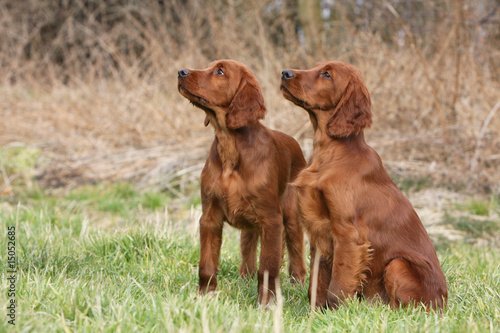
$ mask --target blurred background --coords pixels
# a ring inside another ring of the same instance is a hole
[[[21,161],[36,159],[33,177],[22,180],[29,185],[34,182],[47,189],[68,188],[107,181],[130,181],[139,187],[169,192],[179,198],[184,198],[189,188],[195,188],[213,136],[213,128],[203,126],[204,113],[190,104],[177,92],[177,70],[181,68],[204,68],[211,60],[231,57],[250,66],[261,83],[268,111],[264,124],[296,137],[308,158],[311,152],[312,132],[307,113],[284,99],[279,90],[281,71],[286,68],[309,68],[319,60],[334,59],[349,62],[360,68],[372,98],[374,121],[372,129],[366,132],[368,143],[378,151],[392,176],[417,189],[421,186],[440,188],[480,195],[499,195],[500,185],[500,0],[392,0],[386,1],[306,0],[196,0],[178,1],[156,0],[27,0],[0,2],[0,144],[2,157],[0,187],[3,196],[10,196],[16,179],[25,177],[8,170],[19,170]]]

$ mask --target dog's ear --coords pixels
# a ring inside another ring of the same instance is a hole
[[[258,83],[251,82],[246,79],[242,79],[235,95],[229,107],[226,117],[226,126],[233,130],[244,126],[256,123],[259,120],[264,118],[267,110],[264,104],[263,96]]]
[[[363,82],[358,78],[353,75],[350,80],[342,96],[326,126],[326,133],[332,137],[346,137],[353,134],[357,134],[365,128],[369,128],[372,124],[371,103],[369,92]]]

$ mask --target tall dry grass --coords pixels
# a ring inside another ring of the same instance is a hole
[[[0,10],[0,145],[24,144],[41,148],[44,162],[39,165],[38,176],[42,184],[56,186],[98,181],[131,179],[140,183],[170,189],[182,197],[182,191],[176,187],[197,178],[213,135],[212,129],[203,127],[203,112],[192,106],[177,93],[177,70],[182,67],[199,68],[217,58],[231,58],[248,64],[254,71],[262,86],[268,111],[265,124],[296,136],[306,155],[310,154],[312,135],[307,114],[282,98],[279,88],[280,73],[285,68],[306,68],[323,59],[336,59],[353,63],[361,69],[372,97],[374,123],[367,135],[368,142],[377,150],[392,173],[432,179],[437,184],[450,184],[458,188],[484,192],[500,191],[500,48],[499,1],[421,0],[358,2],[358,6],[349,1],[321,1],[323,15],[330,10],[329,18],[318,19],[303,10],[304,1],[251,0],[247,1],[152,1],[99,0],[51,1],[29,0],[22,2],[1,2]]]

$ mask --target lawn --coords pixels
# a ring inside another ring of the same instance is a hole
[[[500,328],[500,250],[497,245],[499,207],[497,198],[472,201],[468,204],[455,206],[458,215],[452,212],[441,223],[460,231],[463,237],[453,240],[441,236],[433,238],[449,287],[448,307],[442,316],[417,309],[396,310],[362,301],[353,301],[337,310],[310,314],[306,287],[290,283],[283,265],[281,272],[281,292],[283,302],[267,312],[257,307],[256,279],[245,281],[238,276],[239,254],[239,233],[229,226],[225,228],[217,293],[203,297],[197,295],[197,268],[199,256],[199,243],[197,225],[200,209],[197,191],[193,189],[190,202],[180,202],[167,192],[150,192],[136,189],[133,184],[125,183],[87,185],[70,189],[46,191],[28,177],[19,176],[12,187],[12,191],[1,198],[0,207],[1,250],[3,266],[0,302],[4,310],[10,304],[7,259],[8,227],[15,227],[15,245],[17,254],[15,292],[16,309],[15,326],[10,325],[5,314],[0,322],[0,331],[71,332],[151,332],[255,332],[278,331],[294,332],[345,331],[366,332],[370,331],[409,332],[498,332]],[[4,159],[4,169],[12,173]],[[470,216],[481,216],[479,220]]]

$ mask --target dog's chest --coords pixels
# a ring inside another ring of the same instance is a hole
[[[240,229],[248,229],[255,228],[255,222],[257,217],[248,186],[241,178],[238,172],[232,171],[222,173],[214,188],[216,197],[217,197],[226,217],[228,223],[233,226]]]

